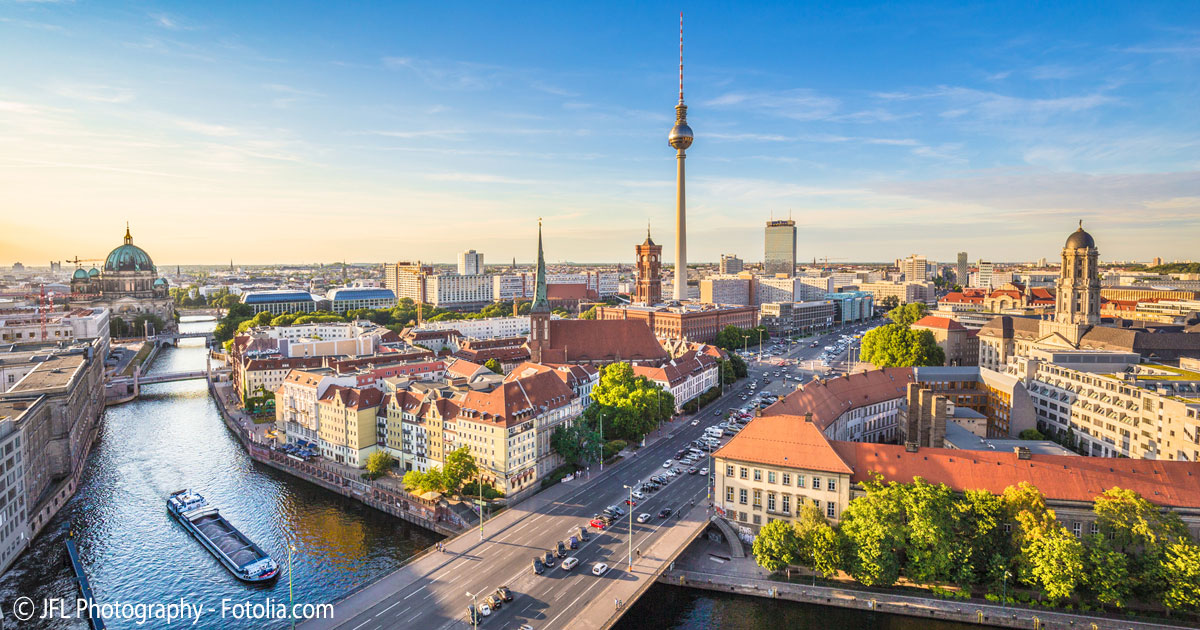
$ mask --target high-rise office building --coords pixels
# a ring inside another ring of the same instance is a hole
[[[980,260],[978,263],[978,278],[976,283],[976,287],[989,289],[993,287],[993,274],[994,268],[993,263]]]
[[[908,258],[896,261],[900,272],[904,274],[905,280],[911,282],[921,282],[927,280],[929,276],[929,270],[930,264],[926,257],[913,254]]]
[[[732,254],[722,254],[720,258],[719,269],[719,273],[723,275],[727,275],[740,273],[744,268],[744,263],[740,258]]]
[[[968,252],[958,252],[957,256],[956,273],[956,283],[964,287],[968,285],[969,281],[969,275]]]
[[[484,273],[484,267],[483,254],[479,253],[472,249],[465,252],[460,253],[458,259],[458,273],[461,275],[479,275]]]
[[[789,278],[794,275],[797,261],[795,221],[789,220],[772,220],[767,222],[765,230],[764,251],[764,270],[767,275],[786,274]]]

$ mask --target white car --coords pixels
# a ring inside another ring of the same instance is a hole
[[[698,426],[700,422],[698,418],[697,419],[693,419],[690,424],[693,426]]]
[[[489,616],[492,612],[492,611],[489,605],[485,603],[481,603],[478,607],[479,614],[484,617]]]
[[[667,461],[663,463],[662,467],[665,468],[669,468],[673,465],[673,461],[671,460],[667,460]]]
[[[636,519],[638,523],[645,523],[651,520],[651,515],[648,513],[643,513],[638,515]]]
[[[593,565],[592,571],[593,575],[600,576],[604,575],[608,570],[609,568],[607,564],[599,562]]]
[[[564,559],[561,563],[561,570],[568,571],[575,567],[579,562],[578,558],[573,556]]]
[[[640,500],[644,499],[644,494],[639,491],[633,491],[631,496],[635,499]]]
[[[677,475],[673,469],[667,471],[665,474],[670,478],[673,478],[677,476]]]
[[[702,475],[708,475],[709,471],[710,470],[706,467],[700,469],[699,474]]]

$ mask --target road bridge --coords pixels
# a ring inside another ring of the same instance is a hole
[[[153,342],[159,345],[178,345],[179,340],[183,339],[200,338],[205,340],[206,345],[212,345],[214,337],[212,332],[182,332],[174,331],[172,332],[161,332],[153,337]]]

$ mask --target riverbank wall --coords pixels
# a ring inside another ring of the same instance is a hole
[[[972,601],[942,600],[836,587],[812,586],[712,572],[670,568],[658,578],[658,582],[669,585],[772,599],[780,599],[822,606],[834,606],[882,613],[977,624],[991,627],[1042,630],[1184,630],[1188,627],[1157,623],[1139,622],[1124,618],[1111,618],[979,603]]]
[[[269,444],[258,442],[254,434],[241,424],[227,407],[225,400],[216,389],[216,383],[209,378],[208,385],[210,394],[226,426],[236,437],[253,460],[299,478],[393,516],[446,536],[454,536],[466,530],[468,526],[454,512],[442,506],[431,505],[411,495],[401,494],[363,480],[349,477],[334,467],[317,462],[306,462],[271,449]]]

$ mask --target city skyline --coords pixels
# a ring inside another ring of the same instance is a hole
[[[126,219],[139,243],[169,264],[430,260],[444,263],[470,247],[497,261],[527,258],[533,219],[545,215],[549,260],[631,263],[647,219],[669,259],[674,258],[672,161],[665,143],[675,91],[677,6],[477,8],[443,14],[439,8],[298,10],[282,24],[265,8],[87,6],[54,2],[8,4],[0,15],[0,49],[8,61],[0,91],[0,183],[8,193],[0,223],[0,264],[98,257],[113,246]],[[714,263],[722,252],[762,260],[762,221],[790,212],[797,223],[798,258],[896,259],[916,251],[944,263],[965,249],[973,260],[1035,260],[1058,252],[1063,231],[1078,219],[1104,240],[1103,260],[1187,259],[1200,231],[1200,129],[1192,108],[1200,46],[1195,7],[1178,4],[1128,10],[1109,5],[1084,20],[1072,9],[915,8],[825,9],[778,7],[748,13],[708,5],[688,6],[688,101],[705,137],[690,163],[690,258]]]

